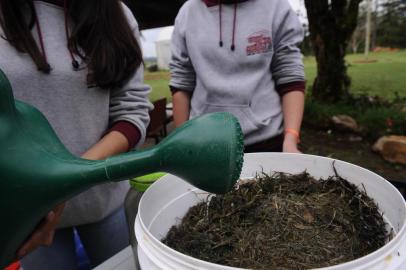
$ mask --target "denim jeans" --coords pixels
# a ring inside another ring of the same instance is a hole
[[[130,245],[128,227],[124,210],[124,207],[122,207],[100,222],[75,227],[80,237],[93,268],[99,265],[125,248]],[[55,233],[53,244],[49,247],[40,247],[22,259],[21,263],[24,270],[74,270],[78,269],[78,264],[75,252],[75,247],[73,233],[73,228],[58,229]]]

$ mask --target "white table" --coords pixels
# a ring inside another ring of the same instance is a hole
[[[92,270],[135,270],[135,264],[132,250],[131,246],[129,246],[111,258],[95,268]]]

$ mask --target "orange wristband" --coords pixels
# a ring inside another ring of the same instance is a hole
[[[286,128],[284,132],[286,136],[287,133],[289,133],[293,135],[297,138],[298,144],[300,141],[300,135],[299,131],[295,130],[297,129]]]

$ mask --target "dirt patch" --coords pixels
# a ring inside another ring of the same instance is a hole
[[[374,59],[376,60],[372,60],[373,59],[369,60],[361,60],[353,61],[353,63],[358,64],[366,64],[371,63],[375,63],[379,60]]]
[[[235,267],[254,269],[309,269],[330,266],[356,259],[372,252],[385,244],[390,235],[375,203],[368,197],[364,191],[338,176],[319,181],[305,173],[298,175],[289,175],[277,173],[271,176],[262,173],[256,181],[243,184],[236,190],[225,195],[212,197],[209,202],[203,202],[191,208],[178,227],[173,227],[162,242],[185,254],[207,261]]]
[[[307,154],[311,154],[329,157],[338,159],[352,163],[368,169],[380,175],[388,180],[398,181],[406,183],[406,166],[402,165],[392,164],[386,161],[378,154],[372,151],[372,143],[367,141],[356,135],[329,130],[315,129],[307,127],[302,128],[302,139],[300,147],[303,152]]]
[[[386,161],[378,154],[372,151],[372,143],[364,140],[362,138],[352,134],[329,130],[316,129],[308,127],[304,127],[302,130],[302,139],[300,147],[303,152],[307,154],[311,154],[329,157],[345,161],[360,166],[378,174],[384,178],[392,182],[400,191],[406,197],[406,166],[398,164],[392,164]]]

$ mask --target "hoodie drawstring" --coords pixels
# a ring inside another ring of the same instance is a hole
[[[35,20],[37,32],[39,39],[41,50],[45,61],[48,65],[48,63],[46,51],[44,45],[43,37],[41,28],[35,5],[33,5]],[[65,32],[67,41],[69,42],[69,38],[68,19],[68,11],[67,4],[68,0],[64,0],[63,2],[65,25]],[[75,58],[73,52],[70,47],[69,45],[68,47],[69,52],[72,62],[72,66],[74,70],[78,70],[79,68],[79,63]]]
[[[220,34],[219,42],[219,46],[222,47],[223,47],[222,32],[222,1],[220,0],[219,3],[219,36]]]
[[[231,48],[230,46],[231,51],[235,51],[235,43],[236,29],[237,13],[238,5],[238,1],[236,0],[234,2],[234,13],[233,24],[232,37],[232,41]],[[219,0],[219,46],[222,47],[223,47],[222,31],[223,31],[222,24],[222,0]]]
[[[235,39],[236,27],[237,11],[237,4],[238,6],[237,0],[235,0],[234,7],[234,13],[233,26],[232,41],[231,50],[234,51],[235,49]]]
[[[68,18],[68,9],[67,4],[68,0],[64,0],[64,8],[65,26],[65,33],[68,44],[68,48],[69,52],[72,62],[72,66],[74,70],[78,70],[79,68],[79,62],[76,60],[69,44],[69,39],[70,39],[69,35]]]
[[[43,40],[42,31],[39,23],[39,19],[38,18],[36,9],[34,4],[33,3],[33,8],[35,20],[37,32],[39,40],[42,53],[43,56],[46,63],[49,64],[48,62],[46,53]]]

